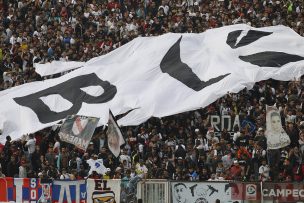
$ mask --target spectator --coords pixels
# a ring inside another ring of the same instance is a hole
[[[35,139],[33,134],[30,134],[29,136],[29,140],[26,142],[25,147],[27,147],[28,153],[28,159],[31,160],[31,158],[34,152],[35,152],[36,146],[36,139]]]
[[[4,173],[2,171],[2,165],[0,168],[0,178],[5,178],[6,177]]]
[[[55,165],[56,156],[53,149],[50,147],[49,146],[48,151],[45,155],[46,162],[47,160],[49,164],[53,166]]]
[[[235,180],[240,180],[242,179],[241,174],[242,176],[242,169],[239,164],[238,160],[234,160],[233,164],[230,170],[230,174],[232,179]]]
[[[270,168],[267,164],[265,159],[263,159],[262,162],[262,164],[259,169],[260,179],[261,181],[266,182],[264,181],[269,181],[270,179],[270,174],[269,176]]]
[[[24,160],[22,160],[20,165],[19,168],[19,178],[27,178],[27,174],[26,163]]]
[[[136,174],[140,177],[144,179],[148,178],[147,177],[148,170],[142,159],[141,160],[140,158],[139,163],[136,164]]]
[[[7,177],[18,177],[19,172],[17,171],[19,171],[18,166],[17,164],[14,156],[12,156],[8,164],[7,165]]]
[[[62,172],[60,176],[60,179],[63,180],[70,180],[71,179],[70,175],[65,168],[62,168]]]

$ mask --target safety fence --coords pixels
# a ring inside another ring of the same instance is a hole
[[[264,202],[266,203],[277,202],[285,203],[290,202],[304,202],[304,183],[275,183],[267,182],[263,183],[255,182],[193,182],[177,181],[155,180],[146,180],[142,181],[137,177],[130,180],[126,179],[118,180],[100,180],[92,179],[71,181],[67,180],[50,180],[30,178],[19,179],[17,178],[0,178],[0,202],[33,203],[101,203],[118,203],[122,202],[133,203],[139,202],[144,203],[212,203],[218,200],[221,202],[242,203],[253,203]]]

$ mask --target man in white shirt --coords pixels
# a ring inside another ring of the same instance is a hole
[[[259,169],[260,179],[262,181],[268,181],[270,177],[269,174],[270,168],[267,164],[265,159],[263,159],[262,162],[262,164]]]
[[[140,158],[139,163],[136,164],[136,174],[140,177],[145,179],[147,177],[148,169],[144,164],[143,160],[141,159]]]
[[[23,159],[21,162],[21,165],[19,167],[19,178],[27,178],[27,176],[26,163]]]
[[[209,128],[207,132],[206,137],[208,141],[208,143],[219,143],[219,141],[218,137],[215,136],[215,132],[213,127]]]
[[[32,154],[36,151],[35,150],[36,139],[35,139],[33,134],[31,134],[29,136],[29,140],[26,142],[25,146],[28,147],[28,151],[31,155]]]
[[[27,141],[25,145],[28,149],[28,157],[31,162],[31,157],[32,155],[35,151],[36,139],[35,139],[33,134],[30,134],[29,136],[29,140]]]
[[[124,163],[122,162],[126,161],[126,166],[127,168],[131,168],[131,159],[129,155],[127,155],[127,150],[125,149],[123,149],[119,158],[121,163]]]

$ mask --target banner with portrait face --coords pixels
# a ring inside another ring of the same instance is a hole
[[[125,142],[125,141],[118,125],[113,115],[110,110],[110,112],[108,125],[107,136],[108,142],[108,146],[110,150],[114,155],[116,157],[118,157],[120,153],[120,146],[126,143]]]
[[[171,197],[173,203],[214,203],[217,199],[221,202],[227,203],[231,203],[235,200],[242,200],[244,192],[243,191],[244,188],[242,183],[216,182],[172,182],[171,185],[172,199]]]
[[[279,149],[288,146],[290,143],[290,139],[286,132],[285,131],[282,126],[280,113],[278,109],[274,106],[266,106],[266,129],[265,134],[267,138],[267,148],[270,149]]]
[[[99,118],[82,116],[74,115],[70,116],[68,116],[65,121],[61,127],[59,134],[61,140],[74,145],[80,149],[86,151],[99,120]]]

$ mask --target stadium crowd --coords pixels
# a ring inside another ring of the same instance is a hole
[[[206,108],[160,119],[152,118],[140,126],[122,128],[126,141],[119,158],[115,158],[109,151],[105,132],[101,129],[97,129],[86,152],[82,152],[73,146],[60,141],[57,129],[49,128],[30,135],[24,135],[20,140],[12,141],[7,136],[7,142],[2,146],[0,156],[1,170],[0,177],[34,177],[62,179],[105,178],[119,178],[128,179],[135,176],[143,178],[202,181],[212,180],[267,181],[304,181],[304,165],[302,161],[304,153],[304,77],[299,80],[286,82],[270,80],[256,83],[252,90],[244,90],[236,94],[229,93]],[[86,61],[94,57],[105,54],[139,36],[154,36],[169,32],[192,33],[199,33],[209,29],[239,23],[245,23],[254,27],[260,27],[283,24],[290,27],[304,37],[304,1],[263,0],[154,0],[137,1],[127,0],[1,0],[0,53],[1,90],[36,80],[43,80],[35,72],[34,63],[43,63],[54,60],[67,61]],[[291,145],[279,150],[281,158],[278,166],[268,164],[269,156],[265,134],[265,104],[277,106],[281,113],[282,124],[291,141]],[[248,126],[234,127],[232,135],[225,130],[216,133],[210,124],[210,115],[240,115],[254,124],[255,131],[249,130]],[[101,158],[108,172],[103,176],[94,171],[90,172],[90,164]]]

